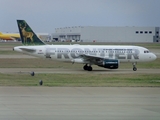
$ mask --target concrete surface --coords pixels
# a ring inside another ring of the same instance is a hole
[[[0,120],[160,120],[160,88],[155,88],[125,87],[46,87],[40,86],[42,87],[0,87]]]
[[[36,73],[34,74],[39,73],[51,73],[55,74],[53,73],[66,74],[125,74],[129,73],[134,74],[138,74],[140,73],[145,74],[149,73],[150,74],[160,73],[160,69],[139,69],[136,71],[131,70],[133,69],[119,69],[113,70],[105,69],[103,70],[95,69],[92,71],[85,71],[81,68],[77,69],[58,68],[0,68],[0,73],[17,74],[27,74],[31,72],[32,71],[33,71]]]

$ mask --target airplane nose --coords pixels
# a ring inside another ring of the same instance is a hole
[[[157,56],[156,55],[152,53],[152,59],[155,60],[157,59]]]

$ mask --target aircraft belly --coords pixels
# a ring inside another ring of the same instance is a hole
[[[50,55],[50,57],[52,60],[65,61],[71,61],[71,59],[67,59],[63,57],[59,58],[57,55],[57,54],[53,55]]]

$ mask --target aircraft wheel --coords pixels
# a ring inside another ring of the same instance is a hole
[[[83,68],[84,70],[88,70],[88,66],[86,64]]]
[[[137,71],[137,68],[135,67],[133,67],[133,71]]]
[[[137,71],[136,65],[137,63],[136,62],[131,64],[133,64],[133,71]]]
[[[92,67],[90,65],[88,68],[88,71],[92,71]]]

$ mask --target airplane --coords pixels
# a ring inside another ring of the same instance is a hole
[[[26,20],[17,20],[17,22],[21,38],[24,46],[17,46],[13,48],[13,50],[19,52],[33,56],[35,56],[41,58],[50,59],[65,62],[75,63],[79,63],[84,64],[83,69],[87,71],[92,71],[92,65],[96,65],[100,67],[111,69],[118,69],[120,63],[124,62],[128,62],[132,63],[133,67],[133,71],[137,70],[136,64],[139,62],[147,62],[155,60],[157,58],[155,54],[151,52],[146,48],[140,46],[116,45],[77,45],[79,44],[71,45],[48,45],[41,41],[26,22],[24,21]]]
[[[20,34],[18,33],[1,33],[0,31],[0,39],[5,40],[19,40],[20,38]]]
[[[0,39],[3,40],[22,40],[20,38],[20,34],[18,33],[4,33],[0,32]],[[42,34],[43,35],[42,33],[38,33],[37,35],[40,39]]]

